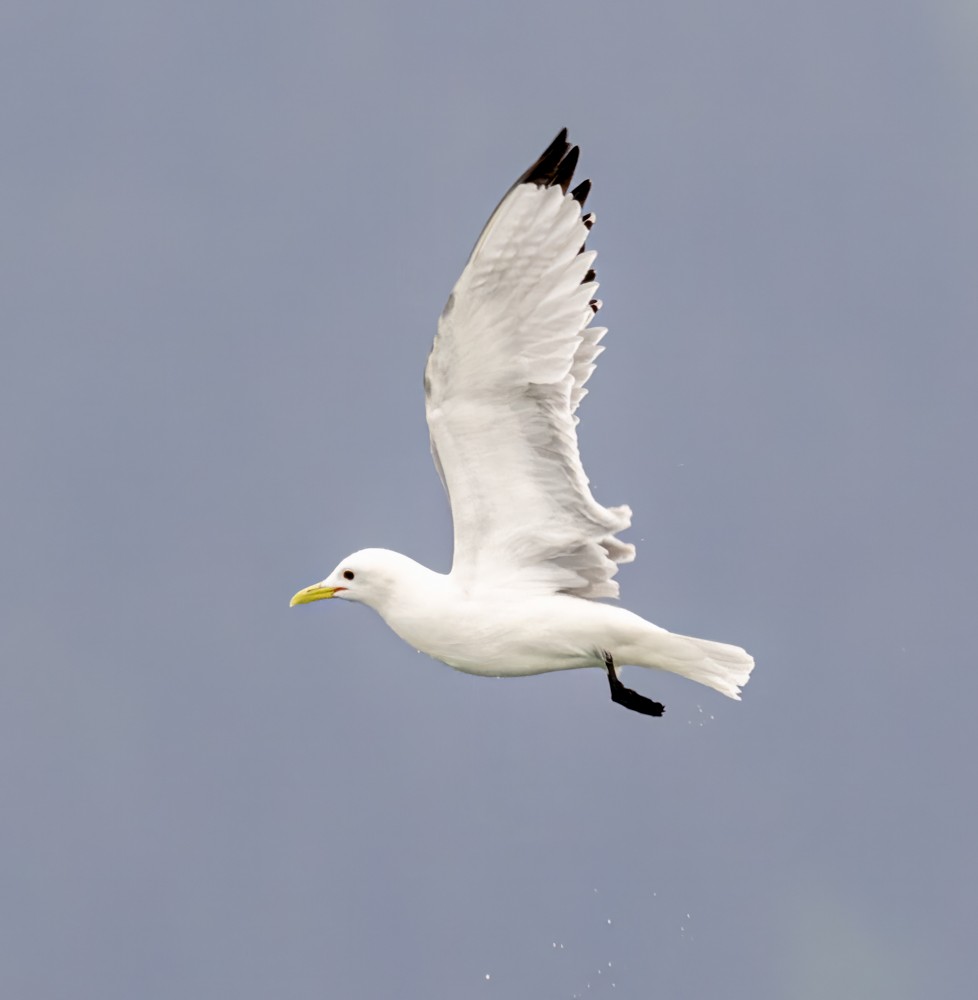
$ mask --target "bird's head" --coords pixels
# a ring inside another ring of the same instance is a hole
[[[407,557],[386,549],[365,549],[354,553],[340,562],[330,575],[320,582],[300,590],[291,598],[290,607],[334,597],[363,603],[382,612],[388,601],[395,596],[399,589],[409,584],[415,570],[424,569]]]

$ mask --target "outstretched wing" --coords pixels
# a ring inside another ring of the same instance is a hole
[[[506,586],[595,597],[617,597],[616,565],[634,559],[634,548],[615,536],[631,524],[629,507],[605,508],[593,499],[579,456],[575,415],[606,329],[588,326],[599,308],[592,264],[596,255],[584,247],[594,216],[581,214],[591,182],[586,181],[568,193],[579,150],[568,144],[566,128],[505,196],[489,220],[445,306],[425,372],[426,410],[434,459],[449,495],[454,525],[453,577],[469,588]]]

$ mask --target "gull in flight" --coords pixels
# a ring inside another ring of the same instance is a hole
[[[323,580],[296,593],[292,606],[330,598],[360,602],[374,609],[406,643],[460,671],[485,676],[518,676],[592,666],[606,671],[613,702],[646,715],[661,716],[664,706],[622,685],[619,665],[634,665],[674,672],[738,700],[753,667],[753,658],[737,646],[674,634],[602,599],[618,597],[617,566],[634,559],[634,547],[616,537],[631,525],[628,506],[604,507],[593,498],[579,455],[576,412],[607,330],[590,325],[600,307],[593,265],[596,254],[584,246],[596,217],[583,209],[590,181],[569,190],[580,150],[568,143],[566,128],[510,189],[487,222],[443,310],[425,372],[426,413],[434,462],[449,496],[454,528],[454,558],[449,574],[436,573],[403,554],[384,549],[365,549],[348,556]]]

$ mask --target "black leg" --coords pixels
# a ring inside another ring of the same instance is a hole
[[[660,703],[651,700],[624,686],[616,675],[614,663],[611,654],[605,652],[604,656],[606,669],[607,669],[612,701],[636,712],[655,717],[661,716],[664,712],[664,706]]]

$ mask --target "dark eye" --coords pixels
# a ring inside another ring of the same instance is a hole
[[[345,570],[342,575],[345,580],[352,581],[355,577],[354,572],[349,570]]]

